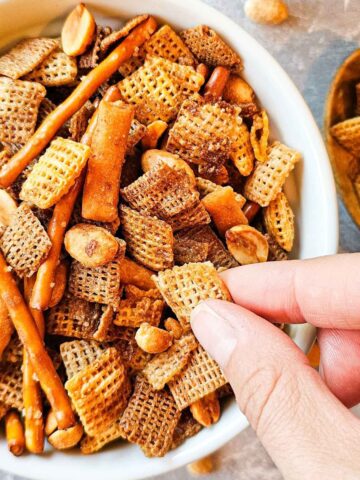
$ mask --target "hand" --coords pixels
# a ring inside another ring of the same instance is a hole
[[[196,336],[222,368],[234,390],[238,405],[256,431],[263,444],[287,480],[343,480],[360,478],[360,456],[358,452],[360,441],[360,421],[343,405],[350,406],[360,402],[360,254],[347,254],[304,261],[273,262],[239,267],[225,272],[222,276],[236,304],[215,300],[204,301],[192,313],[192,326]],[[318,337],[321,355],[320,374],[310,366],[306,356],[288,336],[269,322],[286,323],[310,323],[319,328]]]

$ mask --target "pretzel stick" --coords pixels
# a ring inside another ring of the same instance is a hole
[[[5,425],[6,437],[9,451],[15,456],[19,456],[23,453],[25,445],[24,431],[20,416],[16,411],[11,411],[6,414],[5,420]]]
[[[14,329],[5,304],[0,297],[0,361],[4,351],[9,343]]]
[[[23,364],[23,392],[24,412],[25,434],[25,439],[27,450],[36,454],[42,453],[44,448],[44,428],[43,409],[40,386],[38,381],[34,377],[34,371],[26,349],[24,349]],[[41,336],[43,339],[45,326],[42,312],[34,309],[29,308]],[[24,294],[27,301],[29,300],[35,280],[35,276],[24,279]]]
[[[68,193],[59,201],[55,207],[50,221],[48,227],[48,234],[52,244],[49,254],[38,270],[36,279],[30,301],[30,306],[35,309],[40,310],[44,310],[48,308],[50,303],[54,285],[55,274],[58,263],[66,229],[72,214],[76,200],[81,190],[86,175],[82,173]],[[92,136],[97,122],[98,112],[98,108],[90,120],[86,131],[80,142],[90,146]],[[113,101],[118,100],[120,96],[119,88],[113,86],[108,89],[102,100]]]
[[[207,99],[218,99],[221,97],[230,74],[229,70],[226,68],[221,66],[217,66],[213,71],[207,83],[204,88],[204,97]]]
[[[21,341],[29,356],[33,368],[39,380],[41,387],[56,415],[58,426],[61,429],[65,429],[75,424],[75,419],[68,396],[48,354],[34,320],[23,298],[20,293],[15,280],[11,274],[2,253],[0,253],[0,294],[9,311],[10,316]]]
[[[243,211],[249,222],[250,223],[259,211],[261,207],[256,203],[252,201],[248,200],[243,208]]]
[[[139,25],[95,68],[86,76],[65,101],[52,111],[46,118],[34,134],[21,150],[19,150],[3,168],[0,173],[0,185],[6,188],[10,186],[24,169],[48,144],[62,125],[91,97],[100,85],[108,79],[111,75],[117,71],[121,64],[128,60],[133,54],[135,50],[145,42],[157,28],[157,23],[153,17],[149,17],[148,19]]]

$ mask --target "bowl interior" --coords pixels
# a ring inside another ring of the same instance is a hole
[[[296,88],[281,68],[261,46],[237,25],[220,13],[197,0],[192,0],[190,4],[180,0],[135,0],[129,1],[97,0],[88,3],[100,23],[118,26],[122,24],[121,20],[145,12],[153,13],[162,23],[167,22],[179,29],[205,23],[212,27],[237,50],[244,60],[245,68],[244,76],[251,84],[270,116],[272,137],[277,139],[302,152],[304,159],[287,181],[286,190],[296,216],[297,241],[294,253],[294,258],[306,258],[335,253],[337,249],[338,235],[338,224],[335,187],[322,139],[310,112]],[[220,422],[209,429],[204,430],[162,459],[146,459],[136,446],[119,443],[95,455],[87,457],[74,452],[66,453],[48,451],[42,456],[24,456],[16,459],[7,452],[5,442],[0,442],[1,468],[24,476],[40,479],[61,480],[65,477],[91,480],[101,478],[112,480],[144,478],[168,471],[188,463],[217,449],[248,425],[246,418],[239,412],[234,401],[229,401],[225,408]],[[6,48],[22,37],[38,35],[59,35],[63,17],[77,0],[31,0],[5,0],[0,3],[0,48]],[[307,325],[290,328],[290,335],[302,349],[307,350],[313,341],[314,328]]]

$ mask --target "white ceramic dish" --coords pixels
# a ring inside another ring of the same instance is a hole
[[[88,3],[101,23],[105,19],[115,26],[120,24],[122,19],[141,13],[148,12],[178,28],[185,28],[199,24],[206,24],[212,27],[238,51],[244,60],[246,77],[255,90],[271,118],[272,136],[301,151],[304,159],[287,183],[287,191],[296,214],[297,230],[297,242],[295,254],[296,258],[307,258],[336,253],[338,241],[338,223],[336,193],[330,166],[320,133],[307,106],[291,80],[271,56],[252,38],[236,24],[214,9],[196,0],[134,0],[130,2],[123,0],[95,0]],[[146,459],[136,445],[120,444],[92,456],[82,456],[77,453],[48,452],[42,456],[27,455],[16,459],[7,452],[5,442],[0,440],[0,468],[21,475],[40,480],[62,480],[67,478],[81,480],[127,480],[144,478],[169,471],[210,453],[223,445],[248,425],[246,418],[239,412],[234,402],[229,402],[224,411],[220,422],[208,430],[204,430],[162,459]],[[61,26],[61,19],[78,1],[71,0],[0,0],[0,47],[5,47],[24,36],[44,34],[58,36]],[[314,339],[314,329],[310,326],[297,326],[292,328],[290,334],[302,349],[307,350]]]

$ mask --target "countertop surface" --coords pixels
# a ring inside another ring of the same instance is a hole
[[[243,10],[244,0],[203,0],[226,14],[246,30],[269,50],[291,77],[307,101],[320,128],[322,128],[322,123],[324,104],[329,86],[338,66],[355,49],[360,47],[360,0],[288,0],[291,17],[284,25],[273,27],[263,26],[251,23],[245,16]],[[250,427],[214,455],[216,471],[208,476],[214,480],[280,480],[282,477],[262,447]],[[340,225],[340,252],[353,252],[360,251],[360,232],[352,221],[339,199]],[[156,478],[156,480],[184,480],[190,477],[184,468],[175,472]],[[0,480],[20,480],[19,478],[0,471]]]

